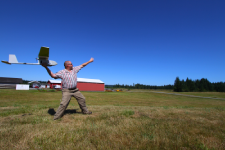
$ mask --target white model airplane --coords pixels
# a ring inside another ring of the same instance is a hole
[[[16,56],[12,54],[9,54],[9,61],[2,61],[3,63],[10,64],[19,64],[34,65],[41,65],[43,63],[47,64],[47,66],[53,66],[57,65],[57,62],[56,62],[52,60],[48,60],[49,56],[49,47],[41,47],[40,50],[37,60],[38,60],[38,63],[28,63],[18,62]]]

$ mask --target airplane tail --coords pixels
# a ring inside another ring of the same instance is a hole
[[[12,54],[10,54],[9,57],[9,61],[7,62],[12,63],[18,63],[16,56]]]

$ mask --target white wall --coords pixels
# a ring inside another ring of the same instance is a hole
[[[16,84],[16,90],[29,90],[29,84]]]

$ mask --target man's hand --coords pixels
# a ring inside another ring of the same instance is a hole
[[[94,58],[92,58],[88,61],[91,62],[95,61],[94,60]]]
[[[41,63],[41,64],[45,69],[47,67],[47,63]]]
[[[92,58],[87,62],[82,64],[81,67],[82,68],[86,66],[88,64],[94,61],[94,58]]]
[[[47,71],[49,75],[53,78],[57,79],[55,75],[56,74],[53,74],[47,66],[47,63],[41,63],[41,65],[45,68],[46,68]]]

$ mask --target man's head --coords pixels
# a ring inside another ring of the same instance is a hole
[[[65,69],[70,70],[74,69],[73,68],[73,63],[72,65],[71,61],[65,61],[64,63]]]

